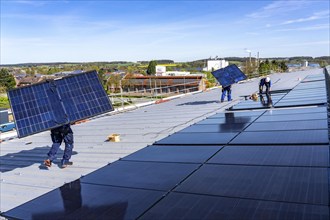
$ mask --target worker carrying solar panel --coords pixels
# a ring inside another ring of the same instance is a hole
[[[271,85],[271,81],[270,77],[264,77],[266,78],[262,78],[259,83],[259,94],[262,94],[263,92],[264,85],[266,88],[266,94],[269,94],[270,92]]]
[[[222,103],[224,101],[226,94],[229,102],[230,101],[232,100],[231,93],[231,85],[239,82],[240,81],[247,79],[247,78],[243,72],[234,64],[233,64],[223,68],[219,69],[215,71],[211,72],[212,74],[222,86],[222,90],[221,101]]]
[[[60,167],[63,168],[67,167],[67,165],[72,165],[72,162],[70,162],[70,159],[72,155],[73,145],[73,132],[70,126],[70,124],[68,124],[52,129],[51,130],[51,138],[53,143],[51,148],[47,155],[49,157],[44,161],[44,165],[51,168],[52,162],[56,157],[57,152],[62,142],[64,141],[65,145],[64,153],[62,158]]]
[[[225,98],[226,94],[227,96],[227,100],[230,101],[232,100],[231,95],[231,85],[223,87],[222,88],[221,102],[224,102]]]

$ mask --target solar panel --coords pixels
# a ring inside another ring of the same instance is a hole
[[[81,178],[82,183],[102,185],[135,188],[155,190],[168,191],[174,187],[198,168],[199,164],[172,163],[160,162],[144,162],[122,161],[117,161]]]
[[[306,167],[282,167],[260,166],[223,165],[206,164],[190,176],[173,191],[179,192],[197,194],[244,198],[285,202],[290,202],[323,205],[329,205],[328,190],[328,168]]]
[[[176,193],[171,192],[171,193],[146,212],[140,219],[159,219],[163,220],[172,219],[246,219],[253,220],[276,219],[329,219],[329,215],[328,206],[293,203],[256,200],[248,199],[213,196],[215,195],[210,196],[198,194]]]
[[[305,146],[297,145],[263,146],[251,146],[243,145],[241,146],[231,146],[222,148],[219,152],[210,159],[207,163],[214,164],[250,165],[273,166],[297,166],[320,167],[329,167],[329,145],[315,145]]]
[[[328,129],[322,129],[318,130],[300,130],[278,131],[265,131],[261,132],[257,131],[245,132],[240,133],[230,144],[259,144],[264,145],[273,144],[278,145],[285,144],[299,144],[303,145],[310,144],[329,144]],[[272,126],[271,124],[268,126]]]
[[[24,137],[36,133],[51,129],[65,124],[70,123],[107,112],[113,110],[111,103],[106,94],[98,78],[96,70],[88,72],[55,80],[51,80],[37,84],[8,91],[8,95],[16,125],[18,137]]]
[[[80,183],[79,178],[78,180],[68,183],[55,190],[43,195],[37,199],[26,203],[3,214],[10,219],[48,219],[52,215],[51,219],[135,219],[156,202],[161,199],[164,193],[160,191],[125,188]],[[53,199],[57,201],[50,203],[47,201],[52,201]]]
[[[222,133],[221,134],[217,133],[213,133],[207,132],[199,133],[193,132],[195,133],[188,133],[180,132],[169,136],[161,140],[156,142],[157,145],[209,145],[226,144],[233,138],[238,134],[238,132]]]
[[[230,85],[246,79],[247,78],[243,72],[234,64],[233,64],[226,67],[212,72],[212,74],[219,82],[223,87],[228,86]]]
[[[138,161],[153,162],[167,162],[188,163],[203,163],[211,157],[218,151],[223,147],[218,145],[210,146],[183,146],[157,145],[155,146],[146,147],[132,154],[121,159],[124,160]]]

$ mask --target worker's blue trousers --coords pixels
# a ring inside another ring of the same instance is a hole
[[[49,152],[48,153],[48,160],[49,158],[52,162],[56,157],[56,155],[59,148],[64,139],[65,147],[62,161],[60,162],[63,164],[68,163],[72,155],[73,147],[73,133],[64,134],[58,133],[55,134],[51,134],[52,141],[53,143],[51,148]]]
[[[228,94],[227,95],[228,101],[229,101],[233,100],[231,98],[231,90],[223,89],[221,97],[221,102],[223,102],[225,98],[226,94],[227,92]]]

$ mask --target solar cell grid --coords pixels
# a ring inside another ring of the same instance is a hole
[[[9,97],[19,137],[23,137],[66,124],[107,112],[113,110],[112,106],[98,78],[96,70],[77,75],[49,81],[25,87],[12,90],[8,92],[8,97]]]
[[[247,78],[244,74],[236,65],[233,64],[226,67],[212,72],[212,74],[219,82],[222,86],[227,86],[238,82],[246,79]]]

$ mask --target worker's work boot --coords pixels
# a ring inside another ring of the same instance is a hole
[[[69,165],[73,165],[73,162],[69,161],[66,162],[62,161],[61,163],[61,167],[62,169],[67,167]]]
[[[48,159],[44,160],[44,165],[47,167],[51,167],[52,163],[50,160],[51,159]]]

